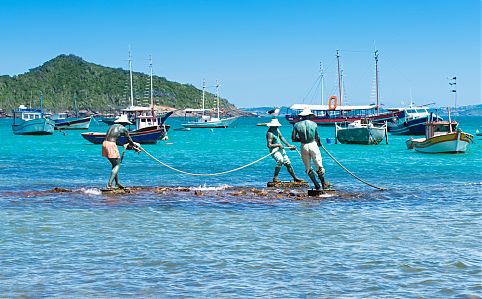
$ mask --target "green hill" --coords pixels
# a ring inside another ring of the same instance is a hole
[[[85,61],[81,58],[74,55],[61,55],[19,76],[0,76],[0,109],[7,111],[11,110],[22,104],[37,107],[39,95],[43,94],[44,109],[55,111],[71,110],[73,106],[73,98],[76,97],[78,108],[87,110],[107,112],[119,108],[125,108],[129,103],[129,71],[118,68],[106,67]],[[194,108],[200,107],[202,91],[189,84],[182,84],[170,81],[163,77],[153,76],[153,83],[155,104],[181,109],[189,107]],[[149,75],[133,71],[134,99],[134,105],[147,105],[149,101],[149,86],[150,82]],[[213,94],[207,93],[206,107],[215,107],[215,98]],[[223,98],[220,105],[228,111],[236,108]]]

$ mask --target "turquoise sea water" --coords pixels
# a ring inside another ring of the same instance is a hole
[[[482,217],[482,140],[476,138],[466,154],[423,154],[405,150],[405,136],[390,136],[388,145],[369,146],[325,144],[326,148],[348,168],[371,183],[389,188],[381,192],[355,181],[323,153],[327,179],[341,192],[351,196],[337,196],[315,200],[266,200],[241,196],[233,200],[217,196],[196,196],[189,192],[172,195],[143,192],[122,196],[102,196],[97,189],[106,185],[111,165],[101,155],[100,145],[89,144],[75,131],[49,136],[13,136],[9,120],[0,119],[0,297],[269,297],[358,298],[369,297],[412,298],[416,297],[459,298],[482,295]],[[246,164],[267,154],[265,143],[266,128],[255,125],[268,119],[245,118],[238,121],[232,129],[170,131],[169,140],[143,147],[162,161],[184,170],[199,173],[224,171]],[[150,160],[145,154],[137,155],[128,151],[120,172],[121,180],[126,186],[181,186],[209,188],[228,186],[245,186],[263,188],[272,177],[274,162],[271,158],[235,173],[216,177],[193,177],[175,173]],[[480,117],[459,117],[460,127],[471,134],[482,127]],[[290,155],[296,173],[306,179],[301,160],[294,151]],[[70,193],[44,193],[55,186],[81,191]],[[320,136],[334,138],[334,128],[319,127]],[[92,122],[91,131],[107,131],[107,126]],[[282,133],[289,138],[292,127],[283,121]],[[180,119],[169,119],[171,127],[180,127]],[[289,179],[286,169],[282,169],[280,178]]]

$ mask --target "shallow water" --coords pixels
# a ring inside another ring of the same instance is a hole
[[[13,136],[9,120],[0,120],[0,229],[0,295],[7,297],[185,297],[355,297],[431,297],[448,298],[482,294],[481,220],[482,160],[482,140],[477,140],[466,154],[423,154],[406,150],[403,136],[389,136],[389,145],[367,146],[325,144],[326,148],[348,168],[371,183],[385,187],[387,191],[377,191],[356,181],[323,154],[327,177],[341,193],[350,195],[307,200],[257,198],[253,196],[197,195],[192,192],[168,193],[140,192],[122,196],[102,196],[98,189],[106,185],[111,165],[101,156],[100,147],[84,141],[79,132],[56,133],[52,136]],[[241,166],[266,155],[265,139],[266,127],[254,126],[266,119],[241,119],[230,129],[170,131],[169,140],[144,147],[162,161],[188,172],[218,172]],[[177,174],[144,156],[128,152],[121,169],[121,181],[129,186],[188,186],[211,191],[229,186],[263,187],[272,177],[274,163],[271,158],[230,175],[211,177],[194,177]],[[481,127],[481,118],[463,117],[458,119],[462,129],[470,133]],[[295,172],[307,180],[301,160],[296,152],[289,152]],[[44,193],[55,186],[79,191],[70,193]],[[334,138],[334,129],[320,127],[320,135]],[[108,126],[92,123],[91,131],[106,131]],[[291,128],[283,121],[282,133],[289,138]],[[180,119],[170,119],[171,127],[180,127]],[[283,168],[281,178],[289,179]]]

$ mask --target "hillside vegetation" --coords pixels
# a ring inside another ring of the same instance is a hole
[[[22,104],[37,107],[40,94],[43,95],[43,108],[55,112],[66,110],[73,110],[75,96],[78,108],[98,112],[107,112],[120,108],[128,107],[130,94],[129,81],[129,71],[118,68],[106,67],[85,61],[81,58],[74,55],[61,55],[21,75],[11,77],[6,75],[0,77],[0,109],[7,111],[11,110]],[[163,77],[153,76],[153,83],[155,104],[179,109],[188,108],[200,108],[201,104],[202,91],[189,84],[182,84],[170,81]],[[133,72],[134,105],[147,105],[149,101],[149,93],[150,79],[149,75],[138,72]],[[206,108],[215,107],[215,95],[206,92]],[[220,105],[227,111],[235,109],[235,107],[223,98]]]

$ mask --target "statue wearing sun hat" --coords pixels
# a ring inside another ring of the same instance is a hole
[[[296,123],[293,128],[292,135],[292,142],[301,142],[301,153],[306,172],[314,184],[316,189],[318,190],[322,188],[325,189],[330,185],[326,182],[324,177],[325,171],[323,167],[321,154],[319,148],[321,144],[317,129],[317,124],[309,119],[314,115],[309,108],[305,108],[299,115],[302,120]],[[321,182],[321,186],[317,181],[313,170],[311,166],[311,161],[313,161],[316,167],[316,172]]]
[[[285,165],[290,175],[291,175],[295,182],[305,182],[296,176],[292,167],[291,163],[281,142],[283,142],[290,150],[294,150],[297,148],[294,146],[289,144],[288,142],[282,135],[278,128],[282,125],[277,118],[273,118],[270,122],[265,125],[269,127],[266,136],[267,146],[272,154],[273,159],[277,162],[274,173],[273,182],[279,182],[278,176],[282,165]]]

